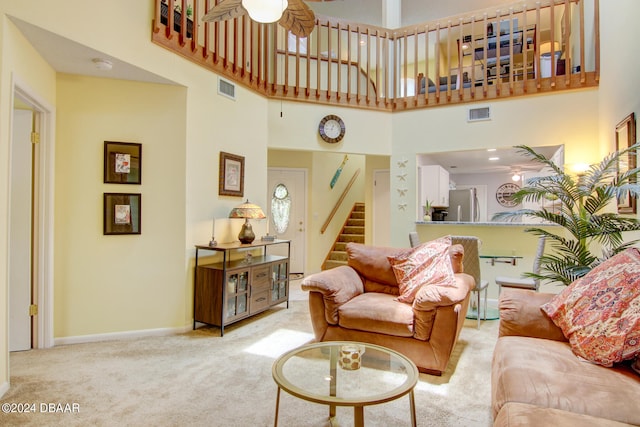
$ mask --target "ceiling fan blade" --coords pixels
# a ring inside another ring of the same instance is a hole
[[[223,0],[208,11],[202,18],[202,22],[219,22],[239,17],[247,13],[242,4],[242,0]]]
[[[284,12],[279,22],[281,26],[288,30],[293,34],[299,37],[309,37],[315,26],[315,13],[301,0],[289,0],[287,9]]]

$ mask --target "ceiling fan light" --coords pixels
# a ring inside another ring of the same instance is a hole
[[[288,6],[288,0],[242,0],[242,5],[247,11],[252,20],[263,23],[269,23],[278,21],[281,17],[283,12]]]

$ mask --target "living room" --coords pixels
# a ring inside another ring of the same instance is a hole
[[[326,186],[336,169],[335,158],[350,153],[366,156],[368,166],[359,179],[370,180],[370,170],[388,168],[392,177],[400,173],[400,163],[406,170],[407,194],[415,193],[415,152],[425,152],[424,146],[461,150],[516,145],[565,145],[567,163],[595,161],[614,149],[613,130],[620,119],[639,109],[637,96],[628,88],[639,60],[634,52],[634,22],[640,7],[632,0],[609,1],[600,3],[601,78],[597,89],[492,102],[494,120],[473,126],[463,123],[467,108],[458,106],[394,113],[269,100],[239,87],[236,101],[220,98],[216,92],[215,75],[149,42],[153,2],[89,2],[77,0],[63,5],[33,1],[2,1],[0,128],[10,129],[15,86],[43,111],[45,128],[43,156],[47,183],[43,190],[44,223],[49,234],[42,249],[42,285],[38,347],[139,335],[168,334],[188,330],[192,320],[193,264],[194,245],[211,239],[212,218],[226,218],[241,199],[218,195],[218,158],[221,151],[245,156],[245,197],[263,207],[266,203],[267,166],[294,166],[289,159],[271,159],[270,153],[291,151],[308,156],[307,163],[294,165],[309,168],[318,187]],[[102,183],[102,143],[107,140],[143,143],[144,161],[143,183],[133,191],[144,193],[141,236],[103,236],[102,231],[102,193],[119,190],[119,185]],[[26,24],[86,47],[156,76],[154,83],[66,73],[51,66],[23,34]],[[415,202],[391,191],[390,245],[408,247],[407,234],[415,229]],[[318,271],[325,251],[314,247],[324,216],[323,195],[310,194],[309,254],[304,273]],[[342,145],[327,150],[317,136],[318,121],[327,114],[337,114],[347,123],[347,135]],[[482,238],[489,249],[500,249],[507,239],[533,254],[536,246],[524,233],[515,235],[505,231],[496,236],[489,229]],[[0,332],[0,384],[6,393],[10,379],[7,323]],[[8,174],[3,174],[0,183],[3,218],[9,216]],[[9,132],[0,134],[2,163],[10,165]],[[0,279],[0,303],[8,308],[8,277]],[[0,271],[8,271],[9,255],[6,243],[0,250]],[[7,227],[1,227],[0,241],[8,242]],[[258,236],[265,232],[263,223],[254,225]]]

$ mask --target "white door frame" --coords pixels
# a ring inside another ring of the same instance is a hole
[[[35,282],[34,289],[37,299],[38,311],[34,325],[34,333],[36,337],[34,344],[37,348],[47,348],[53,346],[53,291],[54,213],[54,164],[55,142],[55,108],[42,98],[28,85],[16,75],[12,73],[12,83],[10,123],[13,123],[13,107],[16,96],[30,105],[37,116],[36,124],[39,128],[40,140],[36,166],[38,170],[36,177],[37,195],[38,199],[34,204],[38,206],[34,228],[34,232],[36,236],[36,253],[34,253],[35,268],[34,277]],[[7,279],[9,272],[5,272]]]

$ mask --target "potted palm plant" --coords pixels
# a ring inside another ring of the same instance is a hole
[[[527,228],[526,232],[545,237],[551,251],[541,257],[539,274],[526,273],[526,276],[549,282],[559,282],[566,285],[583,276],[602,261],[635,244],[638,240],[624,240],[623,232],[640,230],[640,224],[636,218],[621,215],[610,210],[611,203],[628,196],[636,197],[640,196],[640,186],[637,182],[639,167],[631,167],[620,173],[619,162],[629,158],[635,158],[640,144],[636,143],[628,148],[611,154],[598,163],[590,166],[584,173],[572,175],[528,146],[517,146],[521,153],[553,171],[551,175],[529,179],[523,187],[513,195],[513,200],[519,204],[526,201],[535,203],[541,207],[534,209],[522,209],[494,214],[494,220],[511,221],[528,217],[543,220],[543,224],[555,224],[563,229],[556,234],[554,227],[544,228],[540,226]],[[557,200],[553,208],[546,208],[544,201]]]

